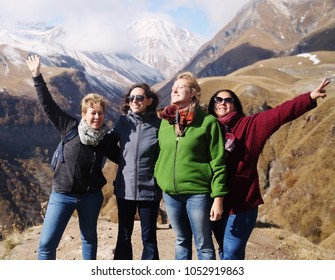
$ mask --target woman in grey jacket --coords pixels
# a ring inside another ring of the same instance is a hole
[[[117,260],[131,260],[133,257],[131,239],[134,223],[134,217],[137,211],[140,217],[141,225],[143,249],[141,259],[146,260],[159,259],[156,234],[156,224],[159,206],[160,201],[162,197],[162,193],[154,177],[154,168],[159,151],[157,137],[161,119],[157,117],[156,110],[158,103],[158,97],[145,82],[132,85],[125,97],[125,101],[122,107],[122,114],[115,127],[113,132],[119,140],[120,149],[119,168],[114,184],[114,193],[117,199],[118,211],[118,235],[114,258]]]

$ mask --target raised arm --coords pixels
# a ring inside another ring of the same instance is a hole
[[[66,112],[61,109],[58,105],[53,99],[42,76],[40,71],[41,65],[40,60],[40,56],[36,55],[30,55],[26,60],[28,67],[32,74],[34,84],[39,102],[41,105],[48,118],[58,131],[63,134],[71,129],[77,122],[76,118],[73,117]]]

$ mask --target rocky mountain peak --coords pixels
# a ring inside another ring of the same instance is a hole
[[[192,33],[185,29],[178,28],[176,25],[168,21],[154,18],[143,18],[132,23],[129,28],[135,37],[135,44],[137,47],[138,51],[134,56],[159,70],[165,78],[168,78],[179,70],[194,54],[206,41],[206,39],[198,35]]]

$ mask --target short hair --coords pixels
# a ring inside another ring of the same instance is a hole
[[[186,71],[186,72],[181,73],[177,76],[176,80],[181,79],[183,79],[187,81],[188,85],[191,89],[192,93],[194,93],[197,101],[199,101],[201,96],[201,88],[195,76],[190,72]]]
[[[140,88],[144,90],[144,95],[145,93],[146,98],[152,98],[152,102],[151,104],[147,106],[146,111],[151,112],[149,111],[155,112],[159,103],[159,98],[156,92],[152,89],[151,89],[149,85],[145,83],[135,83],[129,88],[127,92],[124,96],[124,101],[122,106],[121,107],[121,113],[123,114],[127,114],[130,109],[128,98],[130,95],[132,90],[136,88]]]
[[[94,93],[88,93],[81,101],[81,111],[82,113],[86,113],[88,108],[93,107],[93,105],[99,105],[103,108],[103,112],[105,113],[108,103],[107,101],[102,95]]]

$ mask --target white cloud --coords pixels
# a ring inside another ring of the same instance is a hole
[[[16,21],[45,22],[49,24],[62,24],[65,32],[64,40],[65,44],[77,49],[86,50],[114,51],[119,50],[127,51],[132,44],[130,44],[131,37],[129,37],[125,31],[127,25],[138,15],[137,11],[146,6],[145,1],[129,1],[87,0],[57,0],[59,1],[42,0],[30,1],[12,0],[1,7],[0,14],[0,19],[4,20],[8,23]]]
[[[126,0],[122,1],[116,0],[27,0],[0,0],[2,3],[0,11],[0,20],[13,21],[22,21],[45,22],[49,24],[63,24],[66,33],[65,42],[72,47],[77,46],[84,50],[97,49],[104,51],[119,50],[128,50],[131,45],[131,39],[125,31],[125,27],[134,20],[148,13],[155,13],[160,17],[169,17],[174,23],[186,25],[181,27],[190,27],[194,33],[200,33],[207,28],[208,32],[215,33],[231,20],[241,6],[250,0],[165,0],[161,1],[151,0]]]

